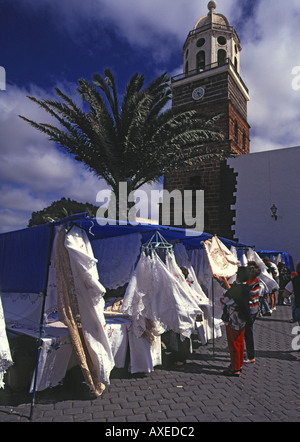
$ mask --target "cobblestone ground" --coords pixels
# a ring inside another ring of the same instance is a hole
[[[300,352],[292,348],[292,344],[300,346],[300,340],[293,333],[297,324],[290,324],[291,307],[278,305],[276,310],[271,317],[258,318],[255,323],[256,363],[250,366],[245,366],[239,378],[228,378],[222,375],[222,371],[229,365],[229,358],[225,334],[216,341],[205,346],[194,340],[194,352],[183,371],[177,371],[171,368],[166,357],[162,366],[155,368],[154,372],[146,376],[132,376],[124,370],[113,370],[111,383],[100,398],[92,399],[78,389],[75,382],[50,390],[38,392],[32,422],[113,422],[126,423],[143,422],[162,423],[171,422],[176,423],[191,422],[300,422],[300,400],[299,396],[300,374]],[[31,408],[31,394],[11,392],[8,388],[0,391],[0,422],[28,422]]]

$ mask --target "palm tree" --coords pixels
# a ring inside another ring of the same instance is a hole
[[[222,135],[214,129],[215,118],[208,120],[200,119],[195,110],[165,108],[171,98],[170,79],[166,73],[153,80],[148,86],[143,88],[145,76],[135,73],[127,84],[121,106],[119,104],[117,90],[114,76],[109,69],[104,69],[104,77],[95,73],[92,83],[82,79],[78,79],[79,86],[77,90],[85,105],[88,104],[89,109],[86,113],[76,105],[74,101],[57,88],[55,90],[61,101],[56,101],[47,99],[39,100],[34,97],[28,97],[58,120],[59,126],[35,122],[23,116],[20,117],[48,136],[50,140],[59,144],[78,161],[82,162],[99,177],[104,178],[114,193],[117,201],[119,194],[119,183],[126,182],[128,194],[146,183],[157,181],[164,174],[189,165],[196,161],[205,161],[217,156],[223,156],[223,151],[213,152],[206,147],[208,142],[222,139]]]

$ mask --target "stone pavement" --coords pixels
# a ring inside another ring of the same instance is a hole
[[[101,397],[94,399],[79,391],[75,382],[50,390],[38,392],[32,422],[99,422],[127,424],[146,422],[157,423],[184,423],[211,422],[300,422],[300,363],[300,352],[292,344],[300,347],[300,341],[295,334],[297,324],[290,324],[291,306],[278,306],[272,316],[257,319],[254,326],[257,352],[257,362],[253,365],[244,367],[240,378],[228,378],[221,374],[229,362],[225,333],[213,343],[203,346],[194,339],[194,352],[183,371],[177,371],[168,365],[168,355],[164,356],[163,365],[155,368],[154,372],[145,376],[133,376],[124,370],[113,370],[110,383]],[[26,393],[12,393],[6,389],[0,391],[0,422],[29,422],[31,396]]]

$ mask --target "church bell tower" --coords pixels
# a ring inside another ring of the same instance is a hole
[[[228,156],[249,154],[250,137],[249,133],[250,129],[247,119],[247,103],[249,99],[249,92],[240,75],[240,54],[242,49],[240,40],[235,30],[224,15],[215,12],[217,6],[215,1],[208,1],[208,14],[200,18],[188,35],[184,44],[182,53],[183,59],[183,73],[171,79],[172,97],[172,106],[178,108],[182,106],[192,109],[196,109],[201,117],[208,118],[220,115],[215,127],[222,132],[224,139],[220,142],[216,142],[207,146],[208,150],[214,151],[222,150]],[[229,238],[233,237],[232,227],[234,214],[230,206],[234,204],[235,178],[226,164],[226,160],[212,160],[208,163],[196,163],[187,168],[164,176],[164,188],[170,192],[175,189],[182,190],[204,190],[205,223],[204,228],[205,232],[215,234]]]

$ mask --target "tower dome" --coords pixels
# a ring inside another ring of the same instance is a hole
[[[230,24],[227,18],[222,14],[215,12],[217,5],[216,1],[212,0],[208,2],[208,14],[200,18],[196,23],[192,31],[189,33],[183,48],[184,66],[184,73],[189,74],[196,71],[200,72],[225,63],[231,63],[239,74],[240,62],[240,56],[241,46],[240,41],[234,29]]]
[[[230,25],[228,19],[223,15],[219,13],[214,12],[217,6],[217,5],[216,1],[212,0],[207,5],[209,11],[207,15],[200,18],[197,22],[194,27],[194,31],[195,30],[204,26],[215,25],[231,26]]]

